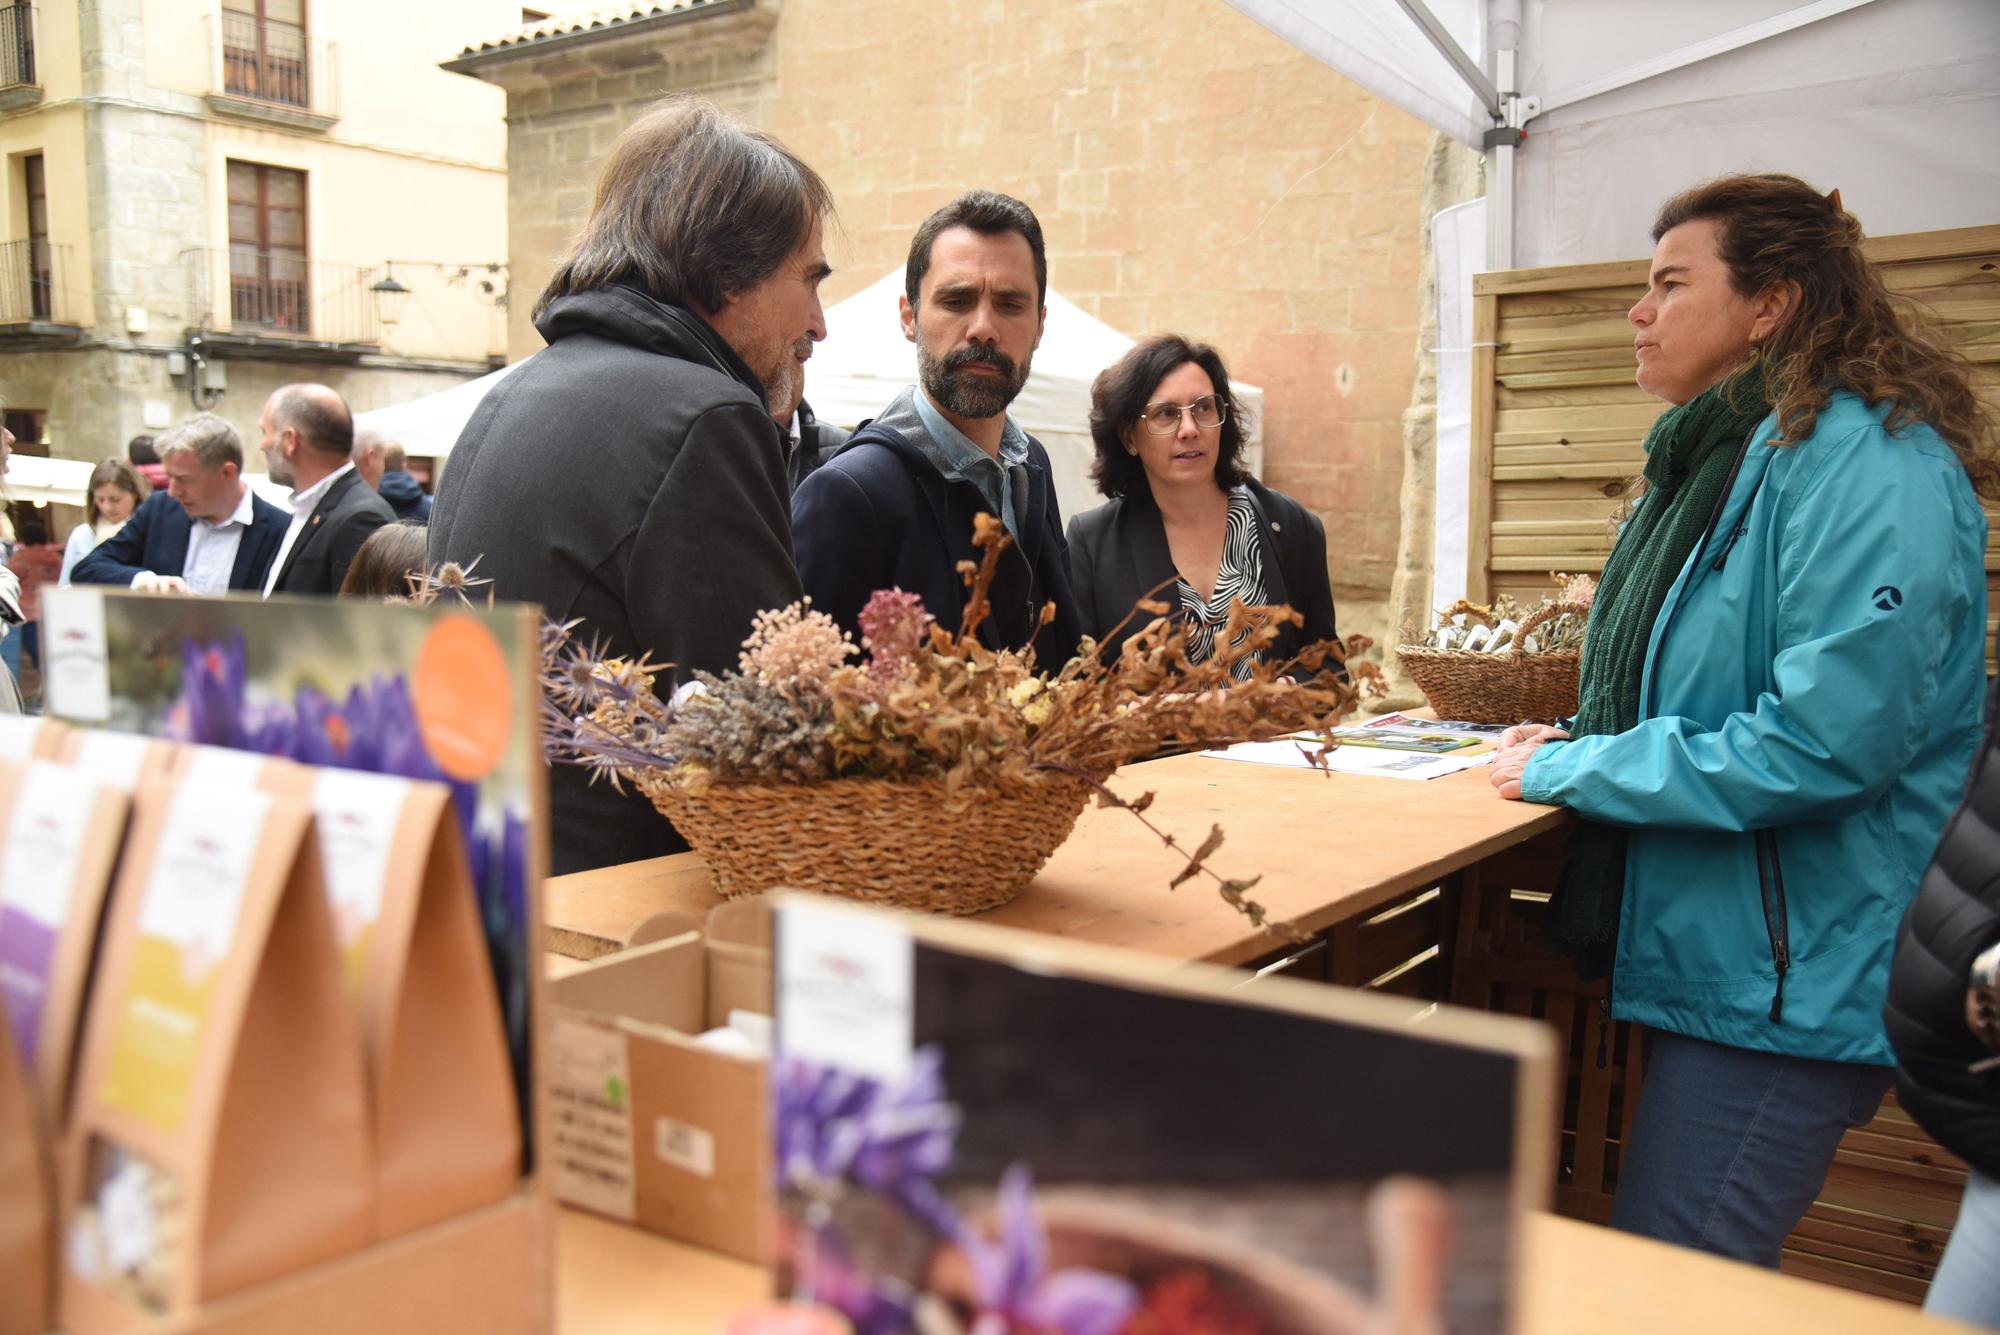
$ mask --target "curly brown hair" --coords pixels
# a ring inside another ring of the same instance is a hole
[[[1161,380],[1184,364],[1193,363],[1205,371],[1224,410],[1214,477],[1218,487],[1225,492],[1250,477],[1243,463],[1247,424],[1245,411],[1234,395],[1228,373],[1219,353],[1211,346],[1171,333],[1143,339],[1093,380],[1090,425],[1095,451],[1090,475],[1102,494],[1115,500],[1133,492],[1151,494],[1142,462],[1124,448],[1124,436],[1132,430]]]
[[[1684,223],[1711,219],[1718,224],[1718,249],[1737,292],[1751,297],[1780,282],[1794,285],[1798,296],[1787,316],[1761,345],[1767,390],[1780,420],[1776,445],[1795,445],[1810,435],[1834,388],[1846,388],[1871,405],[1891,403],[1885,425],[1892,433],[1918,421],[1932,427],[1958,454],[1978,495],[2000,500],[2000,449],[1992,410],[1971,390],[1969,362],[1945,342],[1930,315],[1890,291],[1862,251],[1863,232],[1857,219],[1841,207],[1837,191],[1825,196],[1795,176],[1772,173],[1725,176],[1680,193],[1662,205],[1651,233],[1655,242]]]

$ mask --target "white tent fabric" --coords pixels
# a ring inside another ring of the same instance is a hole
[[[385,438],[402,445],[408,455],[442,459],[449,454],[470,416],[488,391],[529,359],[518,362],[454,387],[404,403],[355,415],[356,428],[372,428]]]
[[[0,481],[0,493],[7,502],[84,506],[90,477],[98,461],[39,457],[15,453],[10,456],[7,473]],[[253,472],[243,475],[259,495],[289,512],[291,489],[272,482],[265,472]]]
[[[1104,503],[1088,476],[1094,451],[1089,433],[1090,385],[1095,376],[1133,346],[1134,339],[1093,317],[1052,289],[1048,292],[1046,326],[1026,385],[1009,409],[1010,416],[1048,449],[1058,501],[1065,518]],[[916,348],[902,333],[897,298],[903,292],[904,274],[899,268],[826,311],[828,336],[806,364],[806,397],[819,419],[848,428],[881,412],[904,388],[917,382]],[[1251,472],[1261,478],[1262,389],[1232,380],[1232,391],[1249,412],[1253,430],[1246,451]]]

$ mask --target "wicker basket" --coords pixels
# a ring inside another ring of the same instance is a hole
[[[1512,649],[1498,653],[1397,646],[1398,659],[1440,718],[1485,723],[1552,722],[1575,713],[1578,703],[1581,652],[1577,649],[1550,653],[1529,652],[1523,645],[1528,635],[1544,622],[1564,613],[1587,612],[1588,604],[1555,602],[1543,605],[1520,624]]]
[[[948,811],[942,778],[903,780],[861,778],[792,784],[715,784],[696,796],[663,781],[641,781],[640,788],[707,862],[718,893],[729,898],[784,887],[834,894],[887,906],[963,916],[995,908],[1017,897],[1070,832],[1093,790],[1087,783],[1067,776],[1043,773],[1019,789],[979,791],[961,810]]]

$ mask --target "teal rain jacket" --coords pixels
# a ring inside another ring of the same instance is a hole
[[[1774,449],[1775,413],[1753,433],[1718,513],[1670,592],[1649,641],[1638,724],[1626,733],[1543,745],[1521,779],[1524,799],[1566,806],[1593,820],[1630,828],[1624,907],[1612,978],[1614,1016],[1732,1046],[1841,1061],[1894,1064],[1881,1020],[1895,931],[1962,787],[1979,733],[1984,681],[1986,524],[1961,463],[1934,430],[1919,424],[1891,437],[1882,424],[1886,410],[1839,391],[1799,446]]]

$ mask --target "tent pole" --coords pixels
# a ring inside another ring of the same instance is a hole
[[[1671,72],[1868,4],[1874,0],[1817,0],[1793,10],[1660,55],[1541,97],[1540,110],[1544,113]]]
[[[1489,114],[1497,120],[1503,117],[1504,113],[1499,92],[1477,63],[1472,60],[1422,0],[1394,0],[1394,2],[1419,29],[1431,44],[1478,97]]]

